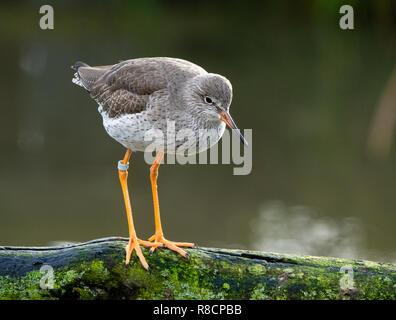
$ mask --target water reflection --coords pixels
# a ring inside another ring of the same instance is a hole
[[[252,220],[252,230],[253,246],[258,250],[277,252],[339,257],[348,258],[358,258],[364,256],[364,249],[365,233],[362,229],[361,223],[358,219],[351,217],[342,218],[339,222],[333,218],[319,216],[312,208],[304,206],[287,206],[278,200],[264,204],[261,208],[258,217]]]

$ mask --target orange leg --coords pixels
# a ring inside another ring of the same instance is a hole
[[[194,243],[175,242],[165,239],[163,234],[160,216],[159,202],[158,198],[157,185],[158,169],[165,153],[161,152],[160,151],[155,159],[153,164],[150,169],[150,176],[153,196],[155,219],[155,234],[149,238],[149,241],[155,241],[150,245],[151,247],[150,252],[154,251],[156,247],[164,245],[168,248],[179,253],[186,258],[186,252],[178,247],[194,247]]]
[[[141,240],[137,238],[134,226],[132,217],[132,213],[129,195],[127,183],[128,171],[128,162],[131,155],[131,150],[127,149],[124,159],[119,162],[118,167],[119,177],[123,193],[126,208],[127,216],[129,231],[129,242],[126,248],[126,264],[129,264],[132,251],[135,250],[138,257],[143,267],[144,267],[147,271],[149,267],[144,257],[140,248],[139,243],[143,245],[151,245],[151,242]]]

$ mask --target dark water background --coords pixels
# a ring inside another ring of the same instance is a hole
[[[342,1],[263,1],[261,5],[247,6],[245,2],[230,1],[220,4],[207,1],[188,5],[181,1],[110,2],[48,1],[55,9],[55,29],[43,31],[38,26],[40,1],[0,2],[0,56],[1,66],[0,89],[0,245],[47,245],[59,241],[83,241],[113,235],[127,236],[126,217],[115,164],[124,155],[124,149],[105,133],[95,104],[84,91],[71,83],[72,73],[69,66],[78,59],[93,65],[111,64],[124,59],[151,56],[167,56],[187,59],[230,79],[235,90],[231,113],[240,128],[253,128],[253,170],[249,176],[233,176],[231,165],[169,165],[160,167],[159,192],[165,234],[170,240],[195,242],[200,245],[371,259],[396,262],[396,154],[394,145],[388,154],[380,156],[367,152],[367,140],[375,112],[395,67],[396,53],[396,9],[393,1],[350,1],[355,10],[355,31],[344,31],[339,28],[339,8]],[[146,238],[154,232],[154,222],[148,165],[144,162],[142,154],[135,154],[132,160],[129,179],[135,223],[139,237]]]

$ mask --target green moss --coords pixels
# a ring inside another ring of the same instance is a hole
[[[270,299],[268,295],[267,294],[267,290],[265,284],[261,283],[260,283],[255,287],[254,288],[250,297],[251,300],[268,300]]]
[[[49,299],[50,295],[46,292],[40,288],[40,280],[43,275],[38,271],[33,271],[28,273],[23,277],[17,278],[6,276],[0,276],[0,299],[7,300],[26,300]]]
[[[224,283],[222,287],[224,288],[222,289],[229,290],[230,289],[230,285],[228,283]]]
[[[395,299],[396,284],[396,272],[393,266],[371,263],[329,258],[302,257],[287,255],[277,255],[273,262],[269,262],[264,259],[254,259],[210,252],[197,249],[187,249],[190,255],[190,259],[185,259],[167,249],[157,249],[153,254],[149,254],[147,249],[142,249],[151,268],[149,272],[141,267],[136,255],[132,256],[131,262],[127,267],[124,262],[124,242],[115,242],[108,247],[102,245],[100,259],[96,258],[99,244],[89,246],[86,250],[80,249],[61,266],[54,268],[54,288],[45,290],[40,288],[40,280],[43,275],[37,270],[33,270],[23,275],[13,277],[0,275],[0,299],[175,299],[345,299]],[[354,288],[342,290],[340,286],[340,278],[346,274],[340,272],[340,267],[350,264],[354,270]]]
[[[264,266],[260,264],[253,264],[249,266],[248,265],[248,270],[251,274],[256,276],[263,275],[266,273],[266,270]]]

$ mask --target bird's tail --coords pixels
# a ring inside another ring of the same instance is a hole
[[[74,77],[72,80],[73,83],[80,86],[89,91],[89,90],[84,84],[80,75],[79,70],[80,67],[90,67],[89,65],[83,62],[79,61],[77,61],[73,66],[72,64],[71,69],[75,70]]]
[[[89,92],[94,84],[112,65],[106,66],[98,66],[92,67],[85,63],[78,60],[71,68],[76,71],[72,80],[72,82],[84,88]]]
[[[83,62],[79,61],[78,61],[73,65],[71,67],[72,69],[78,72],[78,69],[81,67],[90,67],[89,65]]]

